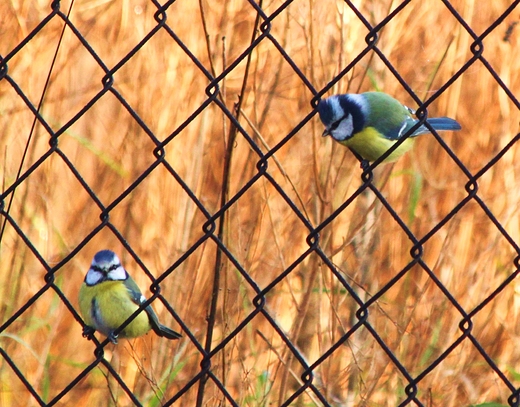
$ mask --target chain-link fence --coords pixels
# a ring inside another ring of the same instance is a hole
[[[518,274],[520,230],[517,146],[520,113],[519,1],[299,1],[167,1],[143,0],[26,2],[10,0],[0,4],[0,105],[2,173],[0,248],[0,406],[62,405],[181,406],[519,406],[520,371]],[[326,95],[382,90],[423,114],[455,117],[462,125],[461,132],[424,135],[417,139],[414,149],[394,164],[362,165],[348,149],[321,135],[323,127],[316,114],[316,103]],[[151,335],[113,345],[101,334],[85,339],[76,297],[93,255],[102,248],[116,251],[165,324],[184,334],[178,342]]]

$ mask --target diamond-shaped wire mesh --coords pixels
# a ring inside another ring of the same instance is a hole
[[[101,405],[134,406],[520,406],[519,285],[520,224],[517,162],[520,114],[519,1],[468,2],[463,0],[389,1],[166,1],[145,0],[24,2],[9,0],[0,4],[0,102],[2,187],[0,197],[0,406]],[[421,136],[412,151],[393,164],[361,165],[349,150],[321,136],[323,127],[315,115],[318,99],[337,93],[357,93],[381,89],[423,114],[454,117],[462,124],[461,132]],[[150,335],[113,345],[102,335],[84,338],[76,297],[93,255],[102,248],[116,251],[165,324],[184,334],[178,342]]]

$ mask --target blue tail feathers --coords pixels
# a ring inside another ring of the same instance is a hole
[[[438,118],[431,118],[427,119],[427,122],[436,130],[461,130],[461,126],[456,120],[446,117],[440,117]]]
[[[456,131],[461,130],[461,126],[456,120],[446,117],[440,117],[436,118],[428,118],[427,121],[430,126],[437,131]],[[430,129],[425,126],[427,125],[421,125],[410,137],[415,137],[423,134],[430,133]],[[415,124],[419,121],[414,119],[413,124]],[[399,135],[401,137],[401,131]]]

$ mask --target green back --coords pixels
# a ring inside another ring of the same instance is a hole
[[[416,123],[407,108],[394,98],[382,92],[367,92],[364,94],[367,99],[370,107],[370,110],[368,118],[367,127],[373,127],[386,138],[392,140],[396,140]],[[403,131],[403,124],[406,124],[405,128]]]

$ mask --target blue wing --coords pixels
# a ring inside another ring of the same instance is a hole
[[[169,339],[177,339],[181,337],[180,334],[161,324],[160,323],[158,318],[150,304],[145,309],[149,319],[150,325],[155,333],[159,336],[165,337]],[[140,305],[146,301],[139,288],[133,279],[128,275],[128,278],[124,282],[133,302],[138,305]]]

